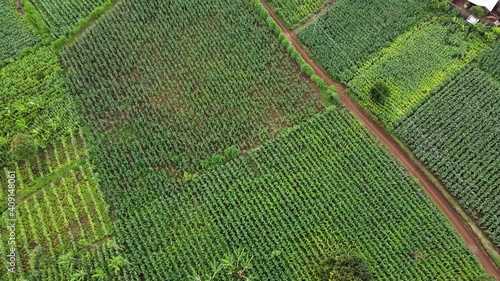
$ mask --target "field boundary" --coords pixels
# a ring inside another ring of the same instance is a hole
[[[303,23],[299,25],[291,31],[295,34],[301,29],[305,27],[314,21],[328,10],[334,4],[340,0],[331,0],[321,9],[313,16]]]
[[[315,61],[311,59],[305,49],[299,42],[293,32],[289,30],[274,12],[267,4],[266,0],[260,0],[261,3],[278,25],[285,36],[308,64],[313,68],[314,72],[326,82],[328,86],[335,86],[337,90],[339,99],[342,103],[372,134],[390,153],[394,157],[401,163],[412,176],[416,178],[434,204],[439,208],[459,234],[467,246],[478,259],[488,274],[500,278],[500,272],[493,258],[487,252],[483,240],[488,238],[482,237],[475,231],[471,229],[470,223],[477,228],[474,222],[467,222],[462,215],[456,208],[452,202],[446,195],[450,196],[445,190],[445,192],[432,180],[427,176],[432,174],[426,166],[418,162],[411,152],[376,122],[360,107],[347,95],[345,85],[333,81],[329,76]]]

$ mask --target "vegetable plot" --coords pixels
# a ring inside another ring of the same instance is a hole
[[[430,24],[426,23],[398,38],[390,47],[383,50],[373,59],[367,62],[357,73],[353,80],[348,84],[350,93],[360,105],[370,113],[378,121],[388,129],[392,130],[395,122],[401,118],[424,99],[431,91],[437,85],[450,74],[457,71],[471,61],[485,46],[479,39],[469,36],[460,30],[460,25],[451,23],[446,26],[436,23]],[[387,97],[383,100],[374,98],[372,94],[374,85],[380,82],[388,87]]]
[[[211,172],[205,173],[197,179],[169,192],[147,205],[135,205],[126,216],[120,216],[116,225],[118,240],[123,247],[126,258],[133,262],[132,268],[153,280],[185,280],[194,271],[201,275],[213,273],[209,263],[217,261],[226,253],[243,247],[253,258],[252,273],[260,280],[313,280],[319,263],[335,251],[350,251],[360,253],[365,257],[378,280],[470,280],[482,274],[481,267],[446,220],[424,194],[422,190],[394,159],[374,141],[354,118],[342,109],[333,109],[304,123],[289,133]],[[414,250],[426,257],[417,260],[411,255]],[[220,276],[220,280],[234,280]]]
[[[334,5],[314,22],[300,30],[297,35],[314,56],[321,64],[331,77],[341,82],[348,82],[365,62],[374,57],[378,51],[386,47],[399,36],[421,21],[430,14],[429,1],[398,0],[370,0],[366,1],[348,0],[343,0]]]
[[[267,21],[267,15],[259,3],[246,1],[183,1],[161,2],[127,1],[117,6],[74,44],[66,49],[62,59],[67,70],[73,93],[78,101],[96,146],[95,162],[103,180],[108,198],[115,203],[129,197],[139,196],[150,200],[146,194],[153,187],[161,195],[163,185],[170,179],[188,177],[201,170],[203,161],[232,147],[242,150],[250,149],[277,135],[285,128],[295,125],[322,110],[318,91],[314,84],[300,69]]]
[[[474,68],[467,67],[434,90],[427,100],[410,114],[396,125],[395,131],[425,164],[444,181],[445,185],[453,195],[458,197],[462,206],[478,218],[481,226],[498,247],[500,243],[500,173],[498,141],[500,137],[500,130],[498,119],[500,104],[500,84],[484,72]]]
[[[330,1],[328,0],[267,0],[268,4],[285,23],[290,29],[293,29],[310,18]]]

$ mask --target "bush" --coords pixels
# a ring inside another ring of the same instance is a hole
[[[480,6],[474,6],[470,8],[471,14],[478,18],[481,19],[485,14],[484,8]]]
[[[23,134],[18,134],[14,136],[14,137],[11,143],[11,152],[16,160],[28,161],[34,158],[34,157],[37,152],[37,147],[35,146],[33,138],[29,135]]]
[[[373,86],[370,91],[370,93],[372,100],[376,103],[380,104],[384,103],[386,99],[390,96],[390,90],[388,86],[384,83],[380,82],[376,82]]]
[[[340,253],[324,261],[320,266],[318,273],[319,280],[326,281],[369,281],[373,279],[373,275],[369,267],[361,256],[355,255],[348,255]]]

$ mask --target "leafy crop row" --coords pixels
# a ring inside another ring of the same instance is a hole
[[[444,181],[445,185],[453,194],[459,198],[461,205],[478,218],[481,226],[497,246],[500,244],[500,190],[499,185],[500,179],[499,168],[500,151],[498,147],[498,142],[500,129],[497,116],[500,103],[500,84],[484,72],[475,68],[467,67],[457,74],[451,77],[439,87],[417,108],[410,114],[396,125],[395,133],[405,141],[418,157],[422,160]]]
[[[474,37],[470,38],[460,30],[460,24],[448,24],[444,26],[438,23],[429,24],[425,23],[401,36],[389,47],[383,50],[373,59],[369,61],[359,70],[354,78],[349,84],[349,91],[355,98],[359,104],[369,112],[382,124],[387,128],[392,130],[394,123],[416,106],[430,93],[433,88],[449,75],[457,71],[471,61],[485,46],[480,40]],[[388,96],[382,101],[374,99],[371,94],[373,86],[378,83],[384,83],[389,89]]]
[[[99,241],[111,235],[111,223],[108,213],[108,207],[104,201],[91,168],[90,159],[87,153],[82,131],[78,134],[71,134],[56,145],[49,146],[47,150],[37,155],[33,161],[22,163],[17,163],[13,170],[16,174],[17,213],[16,236],[18,254],[16,276],[38,276],[51,264],[55,263],[60,255],[70,251],[85,251],[91,244]],[[0,230],[0,252],[6,255],[8,247],[5,222],[6,210],[2,216],[2,222]],[[32,258],[38,250],[43,256],[44,264],[33,263]],[[2,263],[0,274],[6,274],[6,269]],[[2,170],[1,180],[7,182]],[[2,207],[7,199],[2,196]]]
[[[74,27],[89,16],[93,10],[104,4],[107,0],[88,0],[84,1],[76,0],[66,0],[62,1],[52,0],[34,0],[33,2],[38,12],[43,20],[47,25],[50,33],[56,38],[63,35],[67,35]]]
[[[0,0],[0,67],[3,61],[8,61],[9,58],[19,54],[22,50],[40,43],[40,40],[32,30],[30,30],[22,18],[20,14],[16,14],[15,8],[11,0]],[[21,13],[25,12],[21,10]]]
[[[119,216],[116,224],[117,240],[123,248],[126,258],[133,262],[134,271],[142,273],[151,280],[185,280],[193,271],[201,275],[212,273],[209,264],[225,253],[242,247],[253,257],[252,272],[260,280],[312,280],[320,262],[335,251],[351,251],[361,253],[367,260],[378,280],[470,280],[482,273],[481,267],[445,219],[432,204],[420,188],[394,159],[374,141],[354,118],[343,110],[333,109],[306,122],[277,140],[265,144],[259,149],[209,172],[148,204],[131,208],[127,216]],[[416,261],[411,254],[415,250],[426,257]],[[227,280],[221,276],[215,280]]]
[[[315,13],[327,4],[328,0],[267,0],[268,4],[285,23],[289,28],[293,29],[298,25],[306,21]]]
[[[478,66],[484,71],[488,73],[500,82],[500,41],[498,41],[489,48],[486,49],[479,57],[477,61]]]
[[[77,98],[93,137],[92,141],[96,146],[96,164],[112,201],[119,201],[130,196],[140,196],[153,185],[158,192],[162,192],[159,183],[168,182],[168,178],[180,178],[184,175],[198,173],[204,160],[233,146],[242,150],[250,149],[280,133],[283,129],[295,125],[322,110],[319,94],[313,83],[301,70],[267,19],[267,15],[257,3],[245,1],[221,1],[208,2],[186,1],[175,1],[167,3],[152,3],[141,1],[128,1],[116,6],[107,16],[65,51],[62,60],[67,71],[73,93]]]
[[[314,22],[300,30],[297,35],[300,39],[325,69],[331,77],[342,82],[349,81],[364,63],[374,57],[376,53],[390,44],[400,35],[429,15],[430,5],[428,1],[399,0],[370,0],[366,1],[344,0],[335,4]]]

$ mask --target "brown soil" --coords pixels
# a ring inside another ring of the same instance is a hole
[[[336,86],[340,100],[351,113],[355,115],[380,143],[384,145],[395,158],[406,168],[409,173],[417,179],[428,195],[441,210],[448,219],[467,245],[470,250],[474,253],[488,274],[500,278],[500,271],[482,246],[480,241],[452,205],[420,168],[418,163],[414,162],[411,158],[390,135],[352,100],[346,93],[346,86],[333,81],[319,65],[312,60],[290,30],[282,23],[274,12],[270,9],[265,0],[261,0],[261,2],[271,16],[280,27],[285,36],[300,54],[305,61],[312,67],[317,75],[326,81],[328,85]]]
[[[16,0],[15,5],[16,3],[16,10],[22,15],[24,15],[25,14],[25,10],[23,5],[21,1],[20,0]]]

